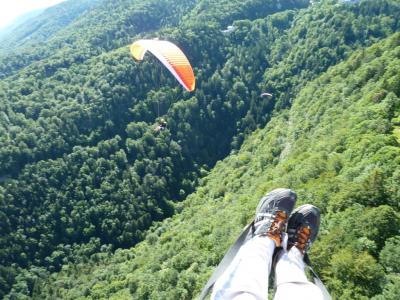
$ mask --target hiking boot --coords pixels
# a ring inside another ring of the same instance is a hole
[[[293,211],[289,218],[288,223],[287,229],[288,239],[288,250],[294,246],[300,250],[303,255],[307,252],[309,248],[316,238],[319,230],[320,222],[320,210],[316,207],[310,204],[306,204],[299,207]]]
[[[295,204],[297,197],[293,191],[289,189],[280,188],[272,191],[266,195],[260,200],[256,210],[256,215],[254,223],[255,228],[254,235],[258,235],[267,236],[274,240],[277,247],[281,247],[282,235],[286,228],[288,218]]]

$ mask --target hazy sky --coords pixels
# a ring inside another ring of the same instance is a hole
[[[30,11],[51,6],[60,3],[66,0],[0,0],[0,29],[5,27],[7,25],[13,20],[17,17],[26,13]]]

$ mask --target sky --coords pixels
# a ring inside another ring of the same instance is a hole
[[[49,7],[64,1],[66,0],[0,0],[0,30],[6,26],[10,23],[17,17],[22,15],[30,11],[43,8]]]

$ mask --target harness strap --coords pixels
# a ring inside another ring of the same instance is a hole
[[[204,287],[198,299],[199,300],[204,300],[210,292],[216,281],[224,272],[230,264],[236,255],[240,248],[245,242],[248,239],[250,231],[254,232],[254,220],[248,225],[247,225],[235,242],[229,249],[221,261]]]
[[[330,295],[322,281],[321,281],[319,277],[316,273],[311,267],[311,266],[307,264],[307,266],[313,275],[314,282],[316,286],[320,289],[323,295],[323,299],[326,300],[330,300],[332,299]]]

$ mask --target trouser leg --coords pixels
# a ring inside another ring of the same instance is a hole
[[[302,254],[296,247],[292,247],[288,252],[285,251],[279,259],[276,265],[275,270],[276,284],[277,286],[274,300],[294,299],[299,300],[305,299],[308,300],[319,300],[324,298],[319,288],[308,280],[305,273],[305,265]]]
[[[214,300],[226,300],[230,299],[241,300],[268,300],[268,280],[271,267],[272,257],[275,247],[275,242],[266,236],[256,236],[244,244],[240,249],[238,253],[232,262],[220,278],[216,282],[211,297]]]

